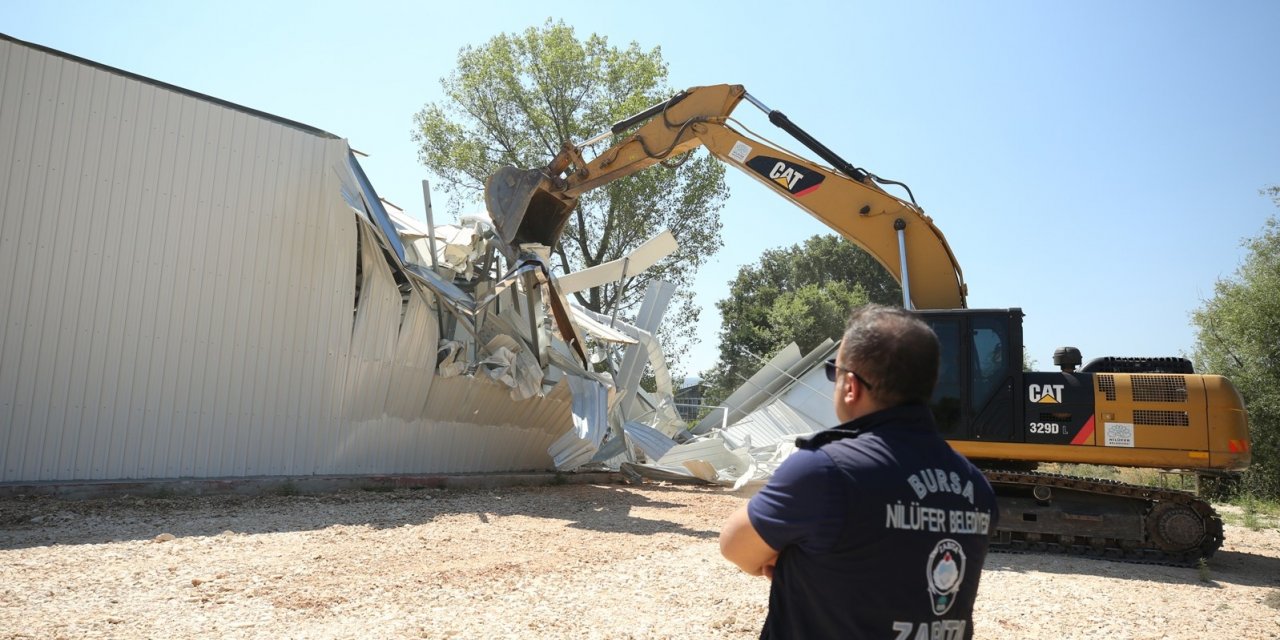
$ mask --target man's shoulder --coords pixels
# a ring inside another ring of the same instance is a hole
[[[861,429],[849,428],[847,424],[830,428],[805,436],[797,437],[795,443],[800,451],[815,451],[831,443],[844,440],[853,440],[865,434]]]
[[[772,474],[774,478],[798,478],[802,476],[819,475],[824,475],[835,468],[835,464],[830,455],[820,448],[801,448],[786,457]]]

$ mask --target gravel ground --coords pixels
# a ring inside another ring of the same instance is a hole
[[[718,526],[746,497],[719,489],[647,484],[643,485],[579,485],[476,491],[411,490],[287,496],[125,497],[74,502],[45,498],[0,498],[0,638],[755,638],[766,610],[768,581],[743,575],[719,557]],[[992,554],[985,569],[975,622],[977,638],[1280,638],[1280,530],[1271,522],[1258,531],[1227,525],[1227,542],[1205,569],[1134,565],[1064,557]]]

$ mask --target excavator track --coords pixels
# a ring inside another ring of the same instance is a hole
[[[1192,566],[1212,555],[1223,543],[1222,520],[1208,503],[1189,493],[1181,491],[1140,486],[1111,481],[1040,473],[985,470],[985,474],[996,492],[1000,508],[1000,521],[991,536],[991,550],[1003,552],[1043,552],[1095,557],[1134,563]]]

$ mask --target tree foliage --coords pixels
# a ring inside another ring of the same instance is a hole
[[[607,38],[593,34],[582,41],[570,26],[549,20],[539,28],[532,27],[521,33],[501,34],[478,46],[465,46],[458,54],[456,69],[441,82],[445,99],[425,105],[415,118],[414,140],[419,144],[420,161],[444,180],[440,184],[454,210],[482,201],[484,180],[502,165],[531,168],[547,165],[565,141],[582,142],[618,121],[672,95],[660,49],[644,50],[635,42],[622,49],[610,45]],[[687,344],[699,315],[688,289],[696,270],[722,246],[719,212],[727,195],[723,165],[702,151],[685,155],[683,165],[659,165],[583,195],[554,251],[554,267],[565,273],[618,259],[663,229],[670,229],[679,241],[679,250],[653,268],[625,281],[576,294],[580,304],[601,314],[618,310],[622,317],[639,304],[650,281],[658,278],[675,284],[680,292],[669,316],[679,316],[681,321],[666,324],[668,343]]]
[[[765,251],[758,264],[742,267],[730,287],[729,297],[716,303],[722,317],[718,363],[704,377],[708,385],[708,405],[717,403],[761,367],[763,360],[794,341],[806,353],[828,338],[839,339],[851,308],[869,302],[892,305],[901,305],[901,288],[891,274],[863,250],[836,235],[819,235],[786,249]]]
[[[1280,221],[1273,215],[1266,222],[1261,235],[1241,242],[1247,254],[1233,277],[1219,280],[1216,284],[1213,297],[1192,314],[1197,330],[1197,341],[1193,356],[1200,371],[1222,374],[1231,380],[1244,398],[1250,421],[1252,464],[1244,479],[1244,487],[1253,493],[1274,498],[1280,496]],[[1280,187],[1274,186],[1263,191],[1280,206]]]

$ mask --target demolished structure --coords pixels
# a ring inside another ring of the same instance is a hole
[[[618,467],[624,463],[669,463],[698,440],[677,414],[656,331],[673,293],[669,284],[652,285],[633,324],[592,313],[567,302],[573,292],[632,275],[674,251],[677,239],[663,232],[622,261],[555,278],[545,244],[516,242],[483,213],[436,227],[381,201],[346,140],[321,130],[0,34],[0,205],[0,293],[5,321],[0,326],[0,483],[324,475],[417,474]],[[733,482],[740,476],[694,463],[698,477]],[[656,394],[639,388],[646,366],[657,376]]]
[[[649,267],[678,248],[672,234],[664,231],[622,259],[555,278],[546,264],[547,246],[529,242],[500,252],[501,224],[482,214],[463,216],[460,224],[428,228],[393,206],[390,215],[412,256],[408,270],[441,299],[450,316],[441,323],[454,338],[443,338],[438,375],[450,376],[481,371],[512,388],[511,397],[518,402],[542,394],[541,388],[566,379],[572,399],[573,427],[548,447],[556,470],[573,470],[589,465],[661,480],[696,481],[735,486],[766,479],[793,447],[794,436],[818,430],[826,417],[818,407],[816,418],[760,424],[772,410],[799,415],[816,410],[809,401],[815,396],[828,397],[802,376],[834,348],[830,340],[807,358],[799,358],[795,345],[781,353],[720,408],[692,429],[675,411],[671,382],[655,332],[674,291],[669,283],[656,282],[649,287],[634,325],[566,303],[567,295],[623,277]],[[518,290],[531,300],[525,309],[538,309],[539,286],[552,312],[548,318],[559,331],[521,331]],[[497,253],[522,266],[501,277],[487,269]],[[655,373],[657,393],[646,393],[639,385],[647,366]],[[503,318],[498,292],[513,291]],[[482,343],[483,360],[464,357]],[[482,329],[487,321],[498,328],[492,338]],[[569,346],[585,344],[592,357]],[[520,280],[522,273],[532,274],[533,284]],[[785,409],[787,400],[801,408]],[[537,358],[538,344],[548,345]],[[829,400],[823,407],[830,414]]]

